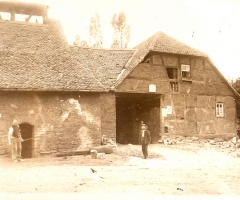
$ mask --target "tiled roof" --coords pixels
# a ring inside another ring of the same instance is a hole
[[[195,49],[169,36],[162,32],[157,32],[157,33],[137,46],[134,48],[139,49],[147,49],[150,51],[154,51],[158,52],[176,54],[185,55],[198,56],[207,57],[207,53],[206,55],[205,53]]]
[[[44,24],[26,23],[22,22],[8,21],[0,20],[0,51],[15,52],[22,53],[49,54],[53,54],[57,50],[64,48],[68,48],[68,44],[65,38],[63,31],[59,22],[53,20],[49,20],[48,24]]]
[[[156,34],[139,45],[134,49],[130,50],[122,49],[114,50],[86,48],[72,47],[72,59],[78,61],[81,66],[90,71],[99,82],[105,86],[105,88],[110,89],[116,88],[129,74],[144,58],[150,51],[162,52],[166,53],[179,54],[199,56],[205,56],[207,55],[186,45],[172,38],[161,32],[156,33]]]
[[[190,47],[187,45],[169,36],[162,32],[157,32],[157,33],[137,46],[135,47],[136,51],[132,58],[129,60],[125,67],[126,70],[122,73],[121,77],[117,80],[114,86],[115,89],[131,72],[140,62],[142,62],[146,55],[151,51],[156,52],[185,55],[198,56],[207,57],[207,54]]]
[[[91,48],[83,48],[75,46],[69,46],[64,35],[62,28],[59,22],[55,20],[48,20],[48,24],[34,24],[22,22],[16,22],[0,20],[0,89],[36,90],[51,91],[106,91],[115,89],[144,58],[150,51],[208,57],[207,55],[184,44],[168,36],[161,32],[159,32],[133,49],[113,49]]]
[[[93,81],[94,77],[90,72],[79,65],[76,61],[71,59],[71,50],[66,40],[59,22],[50,19],[47,24],[36,24],[5,21],[0,21],[0,89],[36,90],[57,91],[63,90],[67,91],[90,90],[105,90],[104,86],[95,81]]]
[[[130,49],[117,49],[87,48],[83,48],[75,46],[73,46],[72,48],[71,46],[72,52],[72,59],[77,61],[81,67],[91,72],[95,78],[95,81],[97,81],[101,84],[106,88],[110,90],[114,84],[116,82],[117,78],[128,61],[132,56],[135,51],[136,50]]]

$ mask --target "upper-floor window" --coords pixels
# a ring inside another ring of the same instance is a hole
[[[222,103],[216,103],[216,117],[224,117],[224,104]]]
[[[169,79],[177,79],[177,68],[166,68]]]
[[[173,92],[178,92],[178,82],[170,82],[171,87]]]
[[[182,79],[191,79],[190,66],[191,65],[187,65],[183,64],[181,66],[181,73]]]
[[[178,68],[176,67],[166,67],[167,74],[170,82],[171,87],[173,92],[178,92]]]

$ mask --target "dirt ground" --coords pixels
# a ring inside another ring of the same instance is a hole
[[[179,199],[201,199],[213,199],[217,198],[228,199],[240,199],[240,192],[239,188],[240,182],[240,158],[235,156],[224,149],[220,149],[209,145],[204,146],[180,144],[176,145],[152,144],[149,146],[150,158],[147,160],[141,158],[141,147],[138,145],[122,145],[118,147],[113,154],[106,154],[104,158],[98,159],[93,159],[89,156],[50,157],[27,159],[23,162],[19,163],[13,163],[9,157],[0,156],[0,199],[70,199],[140,199],[144,198],[151,199]],[[93,174],[90,168],[97,170],[97,176]],[[133,152],[133,156],[128,152]]]

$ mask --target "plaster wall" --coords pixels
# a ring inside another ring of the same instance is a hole
[[[12,120],[17,119],[19,124],[26,123],[33,125],[33,156],[36,157],[40,155],[40,152],[48,151],[53,152],[59,152],[68,151],[87,148],[88,146],[100,144],[101,134],[101,119],[100,94],[96,93],[75,93],[31,92],[1,92],[0,105],[0,112],[1,116],[0,121],[0,155],[9,152],[7,137],[9,127],[12,125]]]

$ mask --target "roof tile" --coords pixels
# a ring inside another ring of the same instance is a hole
[[[1,73],[0,80],[0,88],[16,89],[23,90],[27,89],[40,90],[51,90],[55,91],[62,90],[105,90],[105,87],[97,82],[90,83],[90,81],[94,79],[93,75],[87,70],[80,66],[76,61],[71,59],[71,50],[65,38],[59,22],[54,20],[49,20],[48,23],[43,25],[27,23],[5,21],[1,20],[0,23],[0,69]]]

